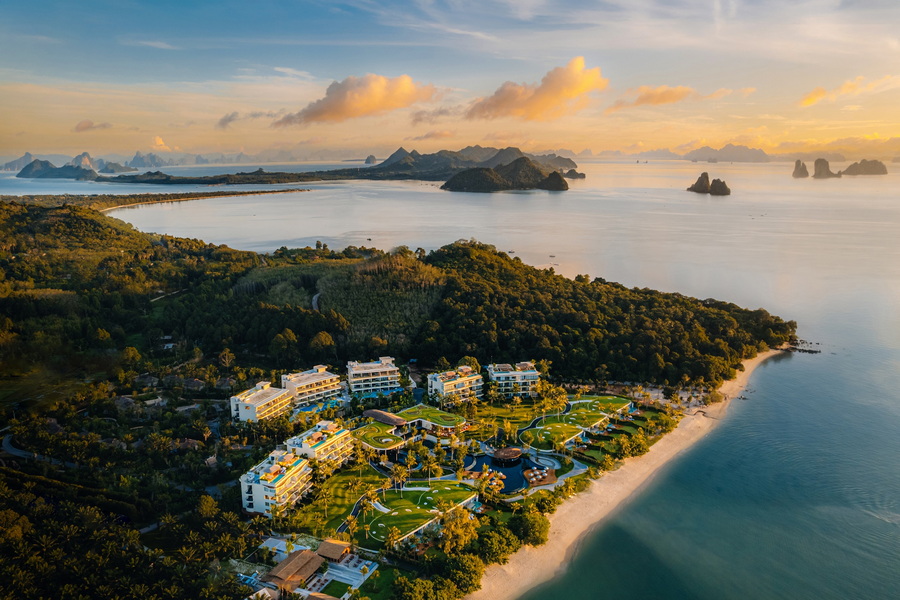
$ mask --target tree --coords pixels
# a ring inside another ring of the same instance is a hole
[[[467,510],[461,507],[455,507],[443,511],[441,520],[442,532],[438,545],[442,551],[448,554],[457,549],[465,546],[477,538],[478,522]]]
[[[479,534],[477,541],[473,546],[477,555],[481,557],[484,562],[490,564],[495,563],[504,564],[508,561],[508,557],[518,551],[521,546],[521,542],[512,532],[508,527],[501,525]],[[514,508],[521,505],[519,503],[515,503]]]
[[[230,351],[227,347],[219,354],[218,359],[221,366],[227,369],[230,367],[235,359],[234,353]]]
[[[130,367],[134,367],[138,364],[142,357],[141,356],[137,349],[131,346],[127,346],[123,351],[122,360]]]
[[[391,479],[398,487],[402,499],[403,491],[403,484],[409,477],[409,469],[401,464],[395,463],[391,469]]]
[[[476,374],[481,372],[481,366],[476,358],[471,356],[464,356],[458,361],[458,366],[469,366]]]
[[[533,511],[515,515],[509,520],[508,525],[509,528],[523,544],[527,545],[538,546],[546,543],[549,535],[550,522],[543,514]]]
[[[454,584],[462,594],[469,594],[481,588],[480,582],[485,570],[485,565],[481,558],[472,554],[453,554],[445,557],[442,561],[442,574]]]
[[[317,503],[322,505],[324,510],[324,514],[327,520],[328,514],[328,506],[330,502],[333,498],[333,494],[331,490],[328,486],[324,486],[320,487],[316,495]]]
[[[315,356],[324,357],[334,355],[336,345],[332,336],[327,331],[320,331],[309,341],[309,348]]]
[[[401,537],[401,531],[395,526],[391,526],[388,531],[386,535],[385,544],[388,549],[393,548],[399,541]]]
[[[439,466],[436,459],[433,455],[429,454],[423,459],[423,468],[430,484],[432,475],[442,473],[442,470]]]

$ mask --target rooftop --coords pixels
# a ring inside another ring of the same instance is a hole
[[[292,589],[312,576],[326,560],[309,550],[299,550],[291,553],[288,557],[273,568],[262,580],[274,583],[280,587],[285,587]]]
[[[298,386],[311,383],[328,380],[338,376],[328,371],[326,366],[322,365],[318,365],[306,371],[284,375],[281,380],[284,382],[290,382]]]
[[[387,367],[389,368],[398,369],[394,364],[394,357],[380,357],[377,361],[369,362],[360,362],[352,361],[347,363],[347,367],[348,371],[360,372],[371,371],[379,371]]]
[[[461,425],[465,423],[465,419],[461,416],[446,412],[430,406],[419,404],[419,405],[406,409],[398,413],[399,416],[410,421],[419,419],[428,421],[436,425],[444,427],[452,427]]]
[[[331,421],[320,421],[315,427],[299,435],[289,439],[286,443],[292,445],[314,447],[347,430]]]
[[[371,418],[380,423],[393,426],[402,426],[407,424],[407,421],[403,418],[391,413],[385,411],[374,409],[368,409],[363,412],[362,416],[365,418]]]
[[[461,366],[455,370],[442,372],[442,373],[435,374],[442,382],[446,382],[475,375],[477,375],[471,367],[467,366]]]
[[[267,403],[278,396],[287,392],[287,390],[279,388],[270,388],[271,382],[259,382],[255,387],[233,396],[242,402],[258,406]]]
[[[291,452],[284,450],[274,450],[267,458],[257,465],[247,473],[253,478],[253,482],[257,483],[261,481],[273,483],[277,483],[280,479],[290,469],[302,466],[306,459]]]

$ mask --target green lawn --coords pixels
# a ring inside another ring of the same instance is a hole
[[[559,418],[555,416],[546,418],[539,427],[529,430],[534,437],[533,446],[539,449],[552,450],[555,444],[572,438],[583,431],[577,426],[566,422],[559,422],[565,418],[565,415]]]
[[[411,578],[415,578],[416,574],[406,571],[400,571],[395,568],[386,568],[382,566],[368,577],[360,588],[361,596],[368,597],[372,600],[390,600],[393,596],[393,583],[397,577],[402,575]]]
[[[369,486],[380,487],[388,483],[386,479],[369,466],[366,466],[361,475],[358,467],[349,467],[328,479],[323,485],[331,492],[331,500],[328,505],[327,513],[328,519],[325,526],[328,529],[336,529],[349,514],[353,506]],[[316,514],[323,514],[322,506],[318,502],[314,502],[299,509],[297,514],[301,524],[311,532],[314,528],[314,518]]]
[[[391,432],[395,427],[378,422],[373,422],[352,431],[352,435],[369,446],[378,450],[389,450],[400,446],[404,443],[403,439]]]
[[[423,419],[442,427],[450,427],[462,425],[465,421],[464,417],[443,411],[437,408],[420,404],[416,406],[400,411],[397,415],[409,421],[419,419]]]
[[[335,580],[331,580],[321,591],[321,593],[332,596],[335,598],[340,598],[350,589],[351,585]]]
[[[436,513],[430,512],[436,508],[438,502],[442,500],[458,505],[476,493],[470,488],[455,482],[445,481],[436,481],[431,483],[429,490],[406,490],[402,492],[395,490],[389,490],[383,496],[379,494],[379,502],[390,511],[386,513],[374,509],[364,520],[360,515],[360,524],[370,523],[369,538],[382,542],[386,539],[387,533],[391,527],[397,527],[403,536],[436,517]],[[360,528],[356,535],[359,544],[366,546],[365,532]],[[416,483],[412,487],[420,488],[429,487],[427,483]]]

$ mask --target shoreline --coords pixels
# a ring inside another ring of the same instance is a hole
[[[660,439],[645,455],[626,459],[617,470],[605,473],[601,478],[593,481],[588,489],[563,502],[549,518],[551,524],[548,542],[540,547],[527,546],[512,555],[506,565],[495,564],[488,567],[481,581],[481,589],[466,596],[463,600],[515,600],[536,587],[549,581],[565,570],[571,557],[579,550],[588,535],[617,509],[623,506],[641,489],[651,481],[660,469],[708,434],[727,413],[728,405],[746,386],[755,369],[765,361],[784,352],[784,347],[769,350],[743,362],[744,370],[739,372],[736,378],[723,383],[718,389],[728,400],[702,408],[682,418],[677,428]]]
[[[296,192],[308,192],[312,190],[306,188],[302,189],[299,188],[295,189],[276,190],[260,191],[238,191],[231,193],[220,193],[211,192],[210,195],[193,197],[175,198],[160,200],[152,200],[112,206],[96,210],[101,213],[118,209],[144,205],[183,202],[215,198],[276,194]],[[188,192],[191,193],[205,193],[203,192]]]

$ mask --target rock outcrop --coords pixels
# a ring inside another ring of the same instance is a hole
[[[809,173],[807,167],[800,159],[796,160],[792,176],[794,178],[805,178],[809,177]]]
[[[370,155],[365,158],[364,164],[371,165],[373,165],[377,163],[377,159],[374,155]]]
[[[546,178],[536,184],[535,188],[550,191],[565,191],[569,189],[568,184],[560,173],[556,171],[549,174]]]
[[[495,168],[477,167],[465,170],[452,176],[441,188],[450,191],[483,192],[494,192],[498,191],[540,189],[558,191],[568,190],[568,185],[558,172],[546,170],[527,157],[523,156],[508,164],[500,165]]]
[[[721,196],[730,195],[731,191],[724,181],[719,179],[713,179],[711,183],[710,182],[709,193],[710,195]]]
[[[86,169],[78,166],[68,165],[60,167],[56,167],[48,161],[44,161],[36,159],[20,171],[16,176],[17,178],[66,179],[93,180],[97,178],[97,174],[91,169]]]
[[[703,172],[694,184],[687,188],[687,192],[688,191],[699,193],[710,193],[710,181],[709,176],[707,172]]]
[[[19,171],[21,170],[33,162],[37,158],[27,151],[22,157],[6,163],[2,166],[2,170],[11,171]]]
[[[815,159],[813,178],[820,179],[841,177],[841,173],[834,173],[830,170],[830,166],[827,160],[822,158]]]
[[[137,171],[138,170],[132,167],[128,167],[116,162],[108,162],[99,171],[99,173],[108,174],[114,174]]]
[[[564,177],[570,179],[586,179],[586,174],[577,172],[575,169],[571,169],[564,174],[563,175]]]
[[[848,175],[852,176],[861,175],[886,175],[887,171],[886,166],[881,161],[875,160],[868,160],[864,159],[859,162],[853,163],[841,172],[842,175]]]

